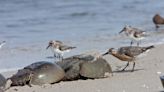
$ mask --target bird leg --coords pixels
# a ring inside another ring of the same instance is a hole
[[[58,52],[57,57],[60,61],[60,54]]]
[[[61,54],[59,54],[59,60],[63,59],[62,58]]]
[[[156,29],[155,27],[156,31],[158,31],[159,25],[157,24],[155,25]]]
[[[160,28],[159,27],[158,23],[157,25],[156,23],[156,29]]]
[[[54,57],[57,58],[56,52],[55,54],[54,52]]]
[[[129,67],[129,61],[127,64],[122,70],[123,72],[127,67],[128,65]]]
[[[59,53],[58,52],[58,57],[59,61],[62,60],[63,60],[63,55]]]
[[[132,39],[130,47],[131,45],[132,47],[133,41]]]
[[[54,56],[55,58],[60,60],[60,54],[58,53],[54,53]]]
[[[64,58],[63,57],[62,55],[61,58],[62,62]]]
[[[63,57],[64,56],[60,55],[60,58],[63,62]]]
[[[62,54],[61,52],[60,57],[63,62],[64,57],[63,59],[63,53]]]
[[[134,61],[133,63],[133,67],[131,71],[132,73],[134,71],[135,63]]]
[[[139,43],[141,42],[137,42],[137,46],[139,46]]]

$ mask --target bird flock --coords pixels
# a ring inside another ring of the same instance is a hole
[[[120,71],[123,71],[128,67],[130,62],[133,62],[133,67],[131,71],[133,72],[135,67],[135,63],[136,57],[145,52],[149,50],[150,49],[154,48],[154,46],[153,45],[149,46],[147,46],[143,47],[139,46],[141,42],[141,40],[145,39],[146,35],[146,31],[144,31],[140,29],[133,27],[129,25],[126,25],[119,33],[119,34],[124,33],[127,37],[131,39],[130,46],[127,46],[121,47],[116,50],[113,48],[111,48],[105,53],[101,55],[104,56],[108,54],[110,54],[115,57],[122,61],[126,61],[127,62],[126,66]],[[64,59],[63,58],[64,53],[68,52],[77,47],[69,46],[60,41],[56,40],[52,40],[48,42],[47,50],[50,47],[54,54],[54,57],[60,60]],[[164,18],[162,18],[159,14],[155,14],[155,15],[152,19],[153,23],[154,22],[156,29],[157,29],[162,25],[164,24]],[[134,42],[137,42],[137,46],[132,46]]]
[[[126,61],[127,62],[126,66],[121,70],[123,71],[129,66],[129,62],[133,62],[133,67],[131,71],[134,71],[135,65],[135,61],[137,56],[145,52],[150,49],[154,48],[154,46],[153,45],[144,47],[141,47],[139,46],[142,39],[143,40],[146,36],[146,31],[144,31],[140,29],[133,27],[129,25],[126,25],[119,33],[119,34],[124,33],[127,37],[131,39],[130,46],[127,46],[121,47],[116,50],[114,49],[116,48],[111,48],[105,53],[101,55],[104,56],[108,54],[110,54],[115,57],[122,61]],[[53,55],[55,59],[63,60],[64,53],[70,52],[71,50],[76,48],[75,46],[71,46],[67,45],[61,41],[57,40],[52,40],[48,42],[48,47],[47,45],[46,49],[50,49],[49,48],[53,51],[54,55]],[[155,14],[153,18],[152,19],[153,23],[155,24],[155,28],[158,29],[159,27],[161,27],[159,26],[164,24],[164,18],[159,15],[160,14]],[[0,43],[0,48],[1,50],[2,46],[7,42],[5,41],[4,41]],[[132,46],[134,42],[137,42],[137,46]]]
[[[101,66],[102,60],[98,60],[104,56],[108,55],[108,54],[113,56],[119,60],[120,61],[127,62],[127,64],[119,71],[125,71],[125,69],[131,64],[129,63],[133,63],[133,68],[132,66],[131,72],[134,72],[136,64],[137,57],[143,53],[144,53],[153,48],[155,48],[155,46],[154,45],[146,46],[140,46],[141,41],[146,38],[147,32],[140,29],[133,27],[129,25],[127,25],[117,34],[121,34],[124,33],[127,37],[131,39],[130,45],[128,46],[123,46],[116,49],[117,48],[109,48],[105,53],[96,55],[95,58],[97,60],[93,60],[98,64],[98,66],[92,62],[90,64],[88,63],[84,64],[80,64],[80,66],[82,65],[86,67],[87,70],[86,71],[84,67],[84,70],[79,72],[83,72],[87,71],[88,74],[88,70],[92,69],[93,70],[92,73],[94,75],[97,73],[95,72],[101,73],[101,72],[104,66]],[[67,61],[67,57],[65,60],[64,56],[64,53],[67,53],[76,48],[77,47],[68,45],[61,41],[57,40],[50,40],[48,43],[48,47],[47,45],[46,49],[51,49],[51,50],[53,53],[53,57],[61,62],[56,62],[59,64],[64,62],[65,61]],[[29,85],[31,81],[31,77],[33,76],[33,71],[31,75],[27,73],[27,75],[26,76],[26,72],[22,73],[21,73],[19,69],[18,72],[20,72],[20,75],[23,74],[25,73],[25,80],[23,77],[23,80],[22,80],[21,76],[20,78],[18,73],[17,77],[18,76],[18,80],[20,79],[21,81],[17,81],[16,77],[12,82],[10,80],[7,80],[5,86],[5,88],[3,89],[0,88],[0,92],[4,90],[6,90],[10,87],[11,83],[16,80],[16,84],[18,82],[18,83],[22,81],[24,84],[24,80],[26,85],[26,80],[30,80]],[[164,18],[163,18],[158,14],[156,14],[152,19],[155,25],[156,30],[157,29],[162,25],[164,24]],[[6,41],[2,41],[0,44],[0,50],[6,43]],[[69,64],[66,62],[66,64],[71,66],[71,68],[74,64],[73,63]],[[46,70],[48,66],[46,66],[43,70],[45,69],[46,73],[47,72],[50,70],[46,71]],[[162,82],[163,84],[163,80],[162,77],[160,77]],[[71,72],[71,77],[72,75],[75,72]],[[134,42],[136,42],[137,43],[135,47]],[[65,72],[68,71],[67,67],[65,71]],[[74,56],[76,62],[78,62],[75,57]],[[100,64],[101,68],[101,69],[98,67]],[[111,72],[112,74],[112,70],[110,67]],[[81,67],[78,69],[82,69]],[[75,65],[77,65],[76,63]],[[42,72],[42,68],[41,70]],[[57,71],[56,69],[55,71]],[[104,75],[106,75],[105,73]],[[60,78],[59,76],[58,78]],[[84,60],[85,62],[85,59]],[[92,65],[93,64],[95,65]],[[98,71],[99,70],[101,71]]]

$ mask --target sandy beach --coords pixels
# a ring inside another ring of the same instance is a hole
[[[159,72],[164,73],[164,66],[163,68],[164,62],[163,52],[164,48],[164,44],[162,45],[155,45],[155,48],[154,48],[142,56],[137,59],[136,64],[135,71],[133,72],[128,71],[131,70],[132,66],[132,64],[130,64],[130,68],[129,66],[126,71],[122,72],[119,72],[120,69],[118,68],[125,66],[126,62],[122,62],[114,57],[110,55],[105,56],[104,58],[109,62],[112,67],[113,71],[113,77],[106,78],[100,79],[96,79],[92,80],[92,79],[85,80],[69,81],[65,82],[61,82],[54,84],[50,85],[38,86],[34,85],[31,87],[27,86],[21,86],[13,87],[9,88],[6,92],[163,92],[163,87],[159,78]],[[16,72],[4,72],[6,73],[1,73],[6,77],[8,77],[15,73]]]
[[[114,57],[110,55],[102,57],[106,59],[111,66],[113,71],[113,77],[98,79],[94,79],[70,81],[65,82],[61,81],[52,85],[48,85],[40,86],[32,85],[32,87],[27,86],[18,86],[9,88],[6,92],[86,92],[154,92],[164,92],[164,89],[162,85],[160,80],[159,75],[164,74],[164,59],[163,55],[164,45],[164,26],[161,25],[158,30],[153,22],[153,16],[157,13],[163,17],[164,17],[164,11],[163,13],[164,4],[164,0],[94,0],[26,0],[0,0],[0,43],[4,41],[7,43],[0,49],[0,73],[8,78],[17,72],[17,70],[22,68],[32,63],[40,61],[56,62],[55,58],[50,58],[55,54],[49,49],[45,50],[50,40],[58,40],[69,46],[78,47],[70,52],[64,54],[64,58],[85,53],[91,51],[98,51],[101,53],[105,53],[108,49],[112,47],[116,48],[124,46],[129,46],[131,41],[124,33],[119,34],[120,31],[123,30],[126,25],[139,29],[146,32],[145,39],[141,40],[140,46],[146,46],[154,44],[155,47],[138,59],[136,61],[135,72],[129,72],[132,68],[132,62],[125,72],[118,72],[125,66],[127,62],[123,62]],[[137,43],[132,44],[137,46]]]

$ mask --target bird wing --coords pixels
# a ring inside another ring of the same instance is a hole
[[[123,47],[119,48],[118,53],[121,55],[125,55],[131,57],[133,57],[133,55],[129,49],[130,47],[128,45],[127,47]]]
[[[143,31],[135,31],[134,36],[135,37],[137,38],[145,36],[145,33],[147,32]]]
[[[55,42],[59,44],[63,44],[64,43],[58,40],[55,40]]]
[[[125,53],[121,55],[120,58],[122,60],[127,61],[128,60],[129,61],[134,60],[134,57],[129,55],[130,54]]]
[[[72,49],[77,47],[73,47],[65,45],[62,45],[58,48],[62,51]]]
[[[127,47],[122,47],[119,49],[119,53],[122,54],[132,57],[134,57],[142,53],[143,52],[142,47],[132,46],[125,46]]]
[[[134,60],[134,57],[132,56],[130,56],[125,53],[119,54],[121,53],[116,52],[118,53],[113,53],[112,55],[119,59],[123,61],[130,61]]]

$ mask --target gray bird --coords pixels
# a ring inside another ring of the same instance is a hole
[[[143,40],[145,38],[146,34],[146,32],[141,30],[137,28],[136,28],[126,25],[119,33],[119,34],[123,32],[127,35],[125,36],[128,36],[131,40],[131,47],[133,43],[133,41],[136,41],[137,42],[137,46],[139,46],[139,41]]]
[[[49,43],[46,49],[51,48],[51,49],[54,53],[54,57],[56,58],[63,59],[63,57],[64,53],[68,52],[73,49],[77,47],[68,46],[63,43],[63,42],[56,40],[52,40],[50,41],[49,42]]]

